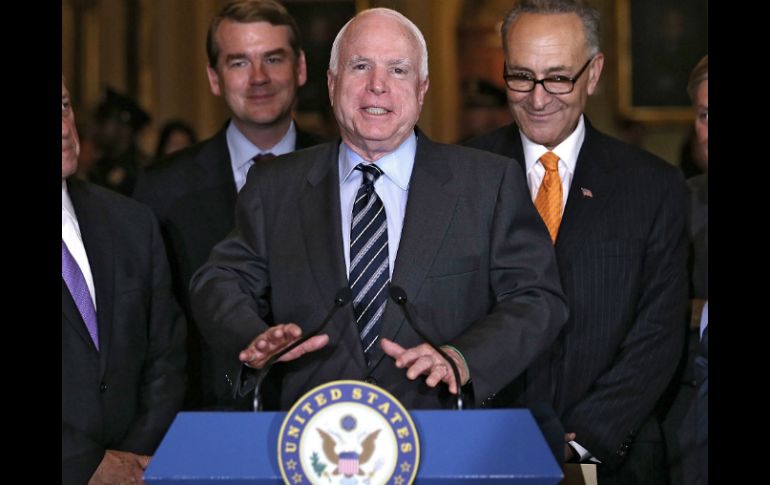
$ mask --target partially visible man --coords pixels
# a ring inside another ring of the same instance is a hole
[[[342,139],[254,166],[237,202],[235,231],[213,249],[210,259],[192,278],[191,288],[193,312],[206,339],[230,357],[233,367],[263,368],[268,359],[318,327],[340,289],[350,288],[353,302],[337,311],[324,334],[316,335],[281,358],[280,408],[287,409],[310,388],[334,379],[357,379],[377,383],[411,408],[440,408],[453,402],[452,395],[470,383],[478,406],[518,375],[556,336],[567,316],[551,245],[528,196],[525,182],[512,160],[472,149],[434,143],[415,127],[428,89],[428,55],[424,37],[412,22],[393,10],[380,8],[362,11],[341,29],[332,47],[328,76],[330,98]],[[388,295],[391,285],[405,290],[426,334],[441,345],[461,370],[457,383],[446,360],[420,339]]]
[[[672,484],[681,483],[688,485],[708,485],[708,311],[708,172],[687,179],[690,196],[689,216],[691,279],[690,291],[691,312],[685,370],[667,423],[678,426],[677,432],[669,444],[675,452],[674,457],[681,460],[681,467],[673,467],[681,473],[672,476]],[[695,113],[695,124],[696,141],[708,165],[708,56],[703,56],[691,73],[687,88]],[[680,421],[682,407],[688,409]]]
[[[256,161],[314,145],[322,141],[319,137],[298,129],[292,119],[292,110],[296,102],[298,88],[306,83],[306,63],[297,24],[281,4],[273,0],[239,0],[226,5],[211,22],[207,37],[208,77],[212,93],[223,98],[233,116],[216,135],[161,162],[140,179],[134,197],[153,208],[160,221],[171,263],[175,293],[188,316],[189,387],[184,407],[188,409],[211,408],[243,408],[249,401],[232,401],[231,377],[223,370],[223,357],[215,354],[203,341],[191,317],[188,287],[191,276],[206,260],[213,246],[227,235],[234,226],[234,210],[237,194],[245,182],[247,172]]]
[[[168,266],[157,222],[149,209],[126,197],[71,177],[76,172],[80,146],[69,94],[62,80],[62,484],[96,484],[141,482],[143,471],[182,403],[185,386],[184,363],[184,319],[172,293]]]
[[[548,228],[555,248],[561,280],[570,308],[570,318],[553,346],[527,371],[525,376],[500,395],[499,405],[525,405],[543,401],[552,403],[568,434],[567,459],[599,462],[600,483],[639,484],[666,483],[665,459],[659,423],[654,412],[660,396],[674,373],[682,347],[683,329],[681,325],[686,309],[686,273],[685,188],[679,170],[656,157],[603,134],[593,127],[583,113],[588,97],[595,93],[605,59],[598,46],[599,12],[579,0],[524,0],[517,3],[504,20],[502,38],[505,55],[504,77],[508,90],[508,101],[515,123],[471,141],[470,145],[515,158],[528,181],[531,196]]]

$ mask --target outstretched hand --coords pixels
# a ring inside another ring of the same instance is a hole
[[[405,349],[393,341],[383,338],[380,343],[385,354],[395,359],[395,367],[407,369],[407,378],[413,380],[422,375],[426,375],[426,384],[430,387],[436,387],[441,381],[448,385],[450,393],[457,394],[459,389],[450,365],[434,348],[425,343],[409,349]],[[460,371],[461,385],[468,381],[467,370],[462,362],[455,358],[454,353],[447,353],[454,361]]]
[[[302,337],[302,329],[296,323],[287,323],[273,326],[260,334],[239,354],[239,360],[250,367],[257,369],[262,369],[269,359],[294,343]],[[306,353],[318,350],[325,346],[329,340],[328,334],[321,334],[309,339],[279,358],[278,362],[290,361],[298,358]]]

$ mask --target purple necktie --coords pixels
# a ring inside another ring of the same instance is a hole
[[[99,350],[97,321],[94,307],[86,281],[77,263],[62,239],[62,276],[85,323],[88,331],[98,351]]]

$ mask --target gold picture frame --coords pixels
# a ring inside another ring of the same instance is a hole
[[[685,0],[678,2],[667,0],[618,0],[616,14],[618,46],[618,98],[620,115],[627,120],[651,123],[691,122],[693,117],[692,110],[686,92],[687,79],[691,70],[700,58],[708,52],[708,0]]]

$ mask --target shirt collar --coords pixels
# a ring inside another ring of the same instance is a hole
[[[68,193],[68,189],[67,187],[66,180],[62,180],[62,216],[67,217],[71,220],[77,232],[78,236],[80,236],[80,231],[79,226],[75,212],[74,206]]]
[[[575,129],[566,139],[550,151],[556,154],[566,166],[570,174],[574,174],[576,164],[580,149],[585,137],[585,125],[582,113]],[[523,150],[525,161],[526,172],[529,173],[542,155],[549,151],[547,147],[537,144],[526,137],[524,133],[520,130],[519,132],[521,137]]]
[[[251,162],[252,158],[260,154],[267,153],[271,153],[276,156],[282,155],[294,151],[297,136],[295,124],[292,120],[286,133],[278,143],[272,147],[262,150],[249,140],[236,126],[231,120],[226,131],[226,136],[228,148],[231,158],[231,164],[236,170],[240,169],[246,164]]]
[[[391,180],[395,185],[405,191],[409,189],[409,182],[413,168],[417,144],[417,138],[414,131],[397,149],[374,162],[384,172],[384,176]],[[357,165],[362,162],[369,163],[351,149],[346,143],[342,142],[340,152],[339,175],[341,184],[350,177]]]

